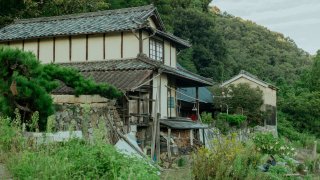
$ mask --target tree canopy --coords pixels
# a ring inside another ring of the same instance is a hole
[[[251,125],[261,124],[263,122],[263,118],[261,110],[261,106],[263,105],[262,92],[259,88],[251,88],[249,84],[245,83],[240,83],[236,85],[232,84],[226,87],[221,88],[219,87],[214,88],[214,92],[215,96],[214,106],[218,109],[222,109],[222,112],[226,112],[227,107],[228,109],[228,113],[233,114],[241,114],[247,116],[248,123]]]
[[[4,115],[12,117],[14,116],[14,111],[17,107],[23,116],[23,120],[29,120],[33,113],[37,111],[39,112],[40,121],[39,124],[40,128],[44,128],[48,117],[54,113],[54,109],[52,99],[50,93],[60,85],[60,81],[64,83],[68,86],[74,88],[76,95],[85,94],[99,94],[108,98],[118,98],[122,93],[112,86],[105,84],[96,84],[93,80],[84,78],[81,74],[74,69],[67,68],[52,64],[44,65],[40,63],[32,53],[10,48],[0,47],[0,112]]]

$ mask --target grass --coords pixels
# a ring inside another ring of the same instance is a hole
[[[40,146],[24,140],[20,128],[10,121],[10,119],[0,117],[0,149],[1,155],[0,159],[4,162],[14,179],[85,179],[135,179],[140,180],[149,179],[160,179],[157,174],[158,170],[142,159],[125,155],[120,153],[110,144],[97,142],[92,143],[82,140],[74,139],[67,142],[46,144]]]

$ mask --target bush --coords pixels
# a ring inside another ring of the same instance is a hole
[[[230,129],[230,127],[236,127],[238,128],[242,126],[246,120],[247,119],[246,116],[240,115],[234,114],[236,115],[231,115],[224,113],[219,113],[217,117],[215,122],[215,126],[224,134],[226,134]]]
[[[293,127],[291,122],[287,120],[284,113],[280,112],[278,116],[278,132],[280,136],[288,138],[293,143],[299,146],[300,146],[311,149],[313,147],[314,143],[314,141],[318,141],[319,142],[320,140],[315,137],[314,135],[310,135],[309,133],[301,133],[299,132]],[[318,143],[317,146],[317,152],[320,153],[320,143]]]
[[[8,118],[2,117],[0,115],[0,151],[4,152],[0,154],[3,155],[3,153],[11,151],[15,152],[21,150],[23,147],[23,142],[24,140],[22,136],[20,126],[19,128],[20,123],[20,119],[16,118],[13,122]]]
[[[14,179],[159,179],[156,168],[150,165],[150,163],[136,157],[130,157],[120,153],[111,145],[102,142],[101,137],[94,132],[95,137],[93,142],[88,142],[76,139],[61,143],[52,143],[36,146],[31,142],[26,144],[21,130],[18,113],[16,119],[12,120],[8,118],[0,117],[0,155],[6,157],[0,157],[0,160],[5,162]]]
[[[47,145],[42,147],[35,151],[25,151],[9,159],[8,164],[8,168],[16,179],[22,179],[26,178],[33,179],[133,179],[131,178],[140,179],[159,179],[157,175],[157,170],[149,164],[140,159],[126,156],[120,153],[111,145],[106,144],[102,145],[95,145],[89,144],[83,141],[74,140],[64,143]]]
[[[235,126],[239,127],[246,119],[246,116],[242,115],[238,115],[238,114],[231,115],[224,113],[220,113],[217,118],[218,120],[222,120],[227,122],[231,125],[229,126]]]
[[[258,151],[260,151],[265,154],[275,155],[286,156],[293,156],[295,152],[295,150],[287,141],[286,143],[284,139],[275,138],[271,133],[257,133],[253,138],[253,140],[255,144]]]
[[[213,122],[212,113],[202,112],[201,115],[201,119],[203,123],[210,124]]]
[[[257,179],[268,179],[267,174],[258,171],[257,167],[260,163],[261,155],[255,148],[254,144],[249,142],[245,145],[237,141],[236,134],[229,136],[224,136],[219,140],[215,141],[212,149],[200,148],[193,156],[193,162],[192,171],[195,179]]]

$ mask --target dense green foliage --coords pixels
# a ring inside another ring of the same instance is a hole
[[[221,87],[213,87],[213,91],[216,96],[215,98],[214,105],[216,109],[221,109],[222,112],[226,112],[228,109],[228,113],[233,114],[242,114],[248,117],[248,125],[255,125],[263,123],[263,115],[261,111],[261,107],[263,103],[262,95],[262,91],[258,88],[255,89],[250,87],[250,85],[245,83],[241,83],[236,85],[231,85],[227,87],[219,88]]]
[[[320,101],[320,82],[319,78],[320,72],[320,50],[314,58],[313,66],[309,69],[305,71],[298,81],[295,82],[290,89],[285,92],[283,92],[281,105],[281,109],[286,117],[284,118],[293,124],[293,126],[301,132],[310,132],[318,137],[320,137]]]
[[[23,116],[23,121],[30,120],[34,112],[38,111],[40,120],[39,125],[42,130],[44,129],[46,125],[47,117],[53,114],[54,110],[50,93],[60,85],[59,81],[64,83],[68,86],[74,88],[76,95],[85,94],[99,94],[108,98],[115,98],[120,96],[121,94],[117,89],[112,86],[105,84],[97,84],[92,80],[86,79],[75,70],[50,64],[48,65],[42,65],[31,52],[24,52],[20,50],[1,47],[0,50],[0,64],[1,68],[0,73],[0,113],[13,118],[15,109],[18,108]]]
[[[201,115],[201,122],[208,124],[211,124],[213,121],[212,113],[202,112]]]
[[[140,159],[126,156],[120,153],[111,145],[106,144],[101,146],[93,145],[80,141],[74,140],[69,142],[61,144],[55,144],[42,147],[34,151],[26,151],[10,159],[8,163],[8,168],[16,178],[21,179],[28,177],[32,179],[58,179],[142,179],[159,179],[156,173],[156,169],[154,168],[146,162],[144,162]]]
[[[12,22],[16,18],[28,18],[48,16],[54,16],[74,13],[89,12],[107,9],[110,5],[104,0],[54,0],[50,1],[38,0],[24,0],[26,1],[18,0],[0,0],[0,27],[6,24]]]
[[[265,154],[277,155],[284,156],[293,156],[295,152],[295,149],[283,139],[277,138],[274,137],[273,134],[269,133],[258,133],[254,136],[253,140],[256,145],[258,151],[260,151]]]
[[[14,179],[140,179],[159,179],[157,173],[157,169],[144,160],[136,157],[129,157],[118,152],[115,147],[109,144],[96,142],[94,143],[76,139],[61,143],[50,143],[43,145],[36,145],[29,141],[27,142],[23,136],[21,129],[20,123],[14,123],[8,118],[0,117],[0,159],[4,159],[5,162]],[[13,122],[18,121],[19,118],[15,118]],[[94,137],[96,141],[99,138]]]
[[[230,133],[231,130],[234,130],[234,128],[240,128],[245,126],[246,124],[247,126],[247,117],[243,115],[237,114],[233,114],[219,113],[215,119],[214,122],[214,126],[219,129],[219,130],[222,134],[226,134]]]

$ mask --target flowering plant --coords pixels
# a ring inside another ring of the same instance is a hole
[[[289,144],[291,143],[286,142],[284,139],[276,138],[270,133],[258,133],[254,136],[253,140],[256,146],[257,150],[263,153],[267,154],[283,156],[293,156],[295,153],[295,149]]]

